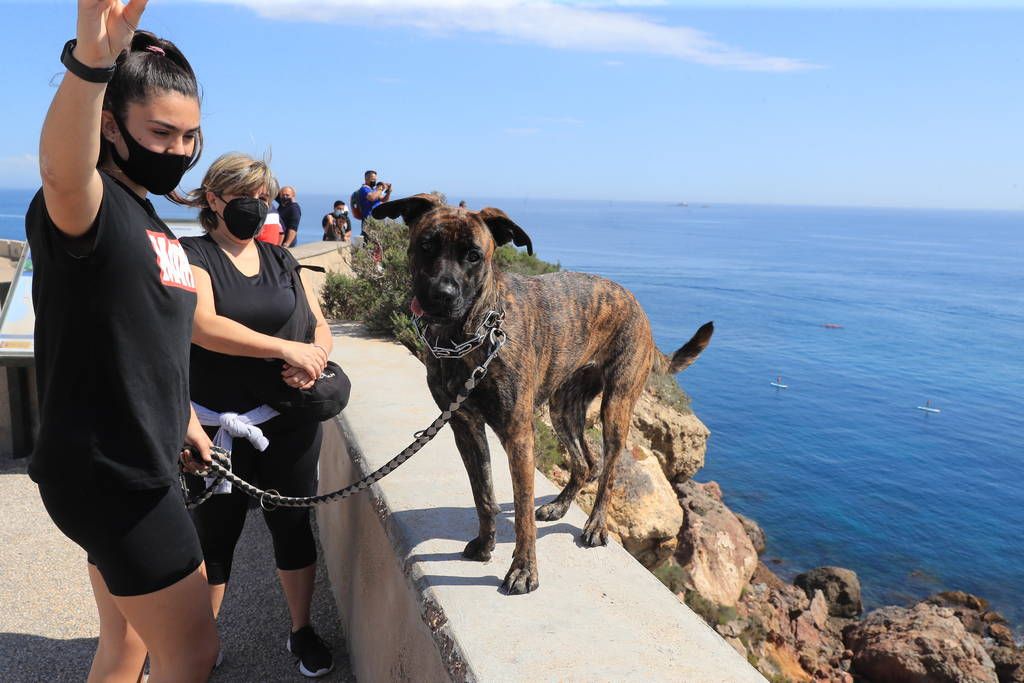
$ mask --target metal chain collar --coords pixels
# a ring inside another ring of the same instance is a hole
[[[439,338],[432,344],[426,337],[427,324],[419,315],[412,320],[420,337],[433,356],[438,359],[460,359],[481,346],[484,342],[489,340],[494,343],[493,335],[500,330],[505,318],[505,309],[489,310],[473,337],[453,347],[442,347],[437,345]]]
[[[212,447],[213,460],[208,469],[198,474],[208,474],[212,471],[217,476],[212,484],[196,497],[189,499],[186,492],[186,506],[191,509],[203,503],[213,495],[213,489],[222,481],[226,479],[250,496],[257,499],[263,509],[269,511],[278,507],[305,508],[343,499],[367,489],[413,456],[436,435],[459,409],[477,385],[486,375],[490,364],[507,341],[507,336],[501,327],[505,315],[491,311],[480,329],[488,328],[483,339],[489,339],[491,344],[488,354],[481,364],[474,369],[453,402],[425,429],[414,434],[415,440],[401,452],[378,469],[362,479],[346,487],[330,493],[306,497],[283,496],[275,490],[262,490],[238,477],[230,470],[230,452],[218,447]],[[185,492],[184,477],[181,485]]]

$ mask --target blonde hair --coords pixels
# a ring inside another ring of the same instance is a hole
[[[270,169],[267,159],[257,160],[246,154],[237,152],[229,152],[218,157],[210,166],[205,175],[201,186],[187,194],[185,204],[199,209],[199,221],[204,230],[208,232],[216,228],[218,223],[218,217],[207,201],[206,193],[211,192],[218,196],[230,195],[245,196],[260,191],[265,191],[271,200],[278,194],[279,184]]]

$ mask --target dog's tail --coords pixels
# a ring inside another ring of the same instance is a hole
[[[655,359],[653,370],[660,373],[673,375],[680,372],[690,366],[708,345],[714,332],[714,322],[708,322],[699,328],[690,340],[674,353],[671,357],[658,350]]]

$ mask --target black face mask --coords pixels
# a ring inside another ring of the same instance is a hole
[[[267,217],[268,207],[262,200],[250,197],[238,197],[226,203],[222,217],[229,232],[239,240],[250,240],[260,231]]]
[[[141,145],[126,129],[118,117],[114,116],[115,121],[128,149],[129,154],[127,159],[121,158],[114,145],[110,144],[111,157],[115,163],[128,178],[154,194],[165,195],[173,191],[179,184],[191,160],[190,156],[174,154],[154,152]]]

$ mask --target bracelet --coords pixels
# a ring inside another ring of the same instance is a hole
[[[314,347],[319,349],[324,352],[325,356],[325,357],[329,357],[329,353],[328,352],[325,348],[318,344],[314,343],[313,345]]]
[[[87,66],[75,58],[73,54],[73,50],[77,44],[77,39],[71,39],[65,45],[61,54],[60,60],[67,70],[82,80],[93,83],[109,83],[113,76],[116,70],[116,63],[108,67],[95,68]]]

